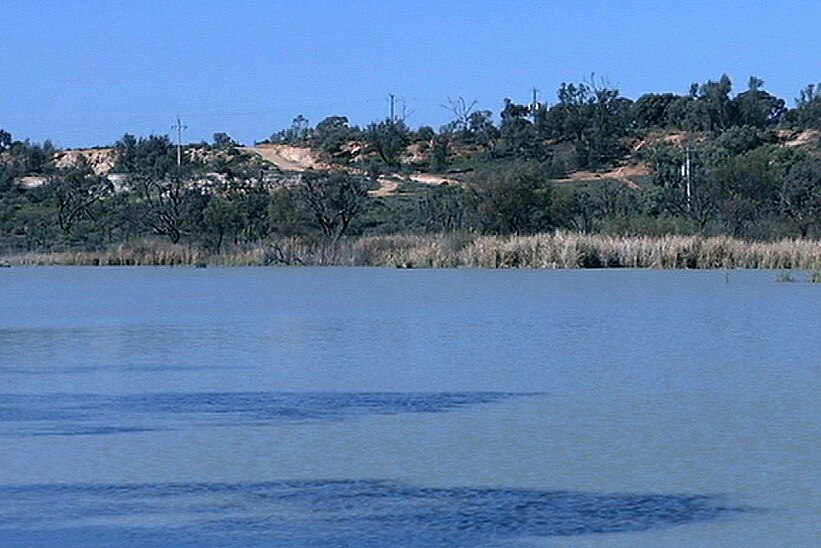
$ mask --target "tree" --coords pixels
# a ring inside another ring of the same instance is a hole
[[[640,129],[663,128],[669,123],[668,110],[673,103],[680,98],[676,95],[671,93],[656,94],[654,93],[648,93],[643,95],[633,103],[630,109],[630,118],[633,126]]]
[[[732,83],[729,77],[724,73],[717,82],[712,81],[708,81],[699,87],[699,91],[698,100],[705,105],[710,121],[710,131],[722,131],[730,127],[735,120],[734,103],[730,100],[729,95],[732,89]]]
[[[426,190],[419,195],[417,202],[417,214],[425,231],[430,232],[440,232],[460,230],[466,227],[467,221],[465,212],[469,201],[469,196],[466,190],[458,186],[446,185],[441,185]]]
[[[448,133],[458,133],[464,139],[468,139],[471,126],[471,119],[474,109],[477,104],[476,99],[469,103],[461,96],[455,99],[447,97],[447,104],[439,105],[453,114],[453,120],[442,128]]]
[[[236,146],[237,144],[227,133],[223,132],[214,133],[212,138],[213,142],[216,147],[225,148]]]
[[[208,231],[216,236],[216,241],[212,244],[217,253],[221,251],[224,239],[226,234],[230,233],[234,244],[238,244],[238,236],[244,225],[245,219],[241,206],[235,198],[221,194],[214,194],[209,197],[208,203],[203,212],[203,222]]]
[[[742,126],[734,126],[720,134],[713,142],[711,146],[715,154],[721,154],[726,153],[727,156],[734,156],[748,152],[766,144],[771,144],[777,141],[777,137],[774,132],[760,129],[749,125]]]
[[[751,76],[748,83],[748,90],[737,95],[733,100],[736,117],[736,125],[746,125],[761,128],[777,124],[783,119],[786,113],[786,109],[784,101],[762,90],[763,80]]]
[[[713,194],[708,198],[714,203],[721,220],[725,227],[729,227],[732,234],[736,236],[742,236],[746,229],[772,212],[775,201],[775,186],[774,174],[770,168],[768,150],[758,149],[721,161],[708,172],[707,186],[704,190]]]
[[[673,128],[678,128],[686,131],[699,132],[712,130],[712,122],[709,111],[705,103],[700,101],[692,95],[679,97],[670,103],[666,110],[666,126]]]
[[[796,126],[801,129],[821,129],[821,83],[817,84],[810,84],[800,91],[799,97],[795,99],[796,104],[796,108],[790,112],[790,121]]]
[[[433,138],[433,143],[432,152],[430,158],[430,170],[436,172],[443,172],[447,169],[450,162],[450,143],[448,137],[445,135],[438,135]]]
[[[47,186],[56,207],[58,227],[67,237],[78,220],[85,219],[95,221],[95,213],[94,207],[113,192],[113,185],[104,177],[96,175],[84,161],[76,166],[66,170],[62,170],[49,177]]]
[[[173,145],[167,135],[151,135],[146,138],[137,138],[130,134],[125,134],[114,146],[117,156],[113,171],[120,173],[138,174],[155,178],[160,178],[176,169],[176,154]]]
[[[432,127],[428,126],[421,126],[416,130],[415,140],[420,141],[427,143],[432,141],[436,135]]]
[[[584,138],[584,133],[589,121],[589,106],[591,99],[591,90],[589,86],[583,83],[578,85],[562,83],[557,93],[558,103],[547,110],[542,109],[536,121],[540,133],[545,137],[574,142],[581,142]]]
[[[269,142],[290,143],[303,143],[309,139],[311,134],[311,130],[308,119],[300,113],[293,119],[290,127],[273,133],[269,138]]]
[[[312,147],[317,149],[333,157],[338,156],[343,152],[343,148],[355,135],[358,130],[355,130],[348,125],[348,118],[343,116],[330,116],[319,122],[312,133],[311,140]]]
[[[244,220],[243,235],[243,239],[248,242],[257,242],[267,237],[271,229],[270,224],[269,206],[271,201],[271,195],[268,190],[259,186],[254,186],[245,190],[242,194],[241,209]]]
[[[651,209],[658,209],[658,213],[664,213],[689,219],[696,224],[699,230],[703,230],[708,222],[714,217],[717,204],[714,198],[712,181],[706,177],[707,169],[703,150],[695,146],[684,149],[665,146],[656,149],[652,154],[651,163],[653,170],[653,182],[656,186],[650,194],[651,199],[655,201]],[[689,186],[691,191],[688,196],[688,183],[684,166],[688,155],[690,160]]]
[[[730,98],[732,83],[729,77],[725,74],[717,81],[709,80],[702,84],[694,83],[690,85],[689,95],[677,98],[670,103],[666,109],[666,115],[667,125],[688,131],[709,132],[719,133],[738,123],[738,102]],[[758,85],[759,79],[751,80],[751,85]],[[753,99],[753,103],[759,101],[751,96],[747,99]],[[762,94],[765,92],[756,92]]]
[[[8,132],[4,130],[0,129],[0,152],[3,152],[10,148],[12,143],[12,135]]]
[[[548,176],[543,166],[533,163],[520,163],[501,171],[488,171],[477,173],[472,179],[478,224],[484,232],[503,234],[522,234],[536,232],[550,228],[553,224],[550,214],[550,209],[552,198],[552,187],[547,183]]]
[[[132,214],[132,222],[151,231],[155,234],[165,236],[173,243],[178,243],[189,227],[199,224],[197,217],[202,215],[205,193],[196,187],[205,176],[200,169],[185,166],[162,175],[147,173],[138,173],[130,178],[129,183],[136,198]]]
[[[401,157],[410,141],[409,130],[403,121],[386,120],[381,122],[374,122],[369,125],[365,132],[365,137],[371,150],[375,151],[383,162],[389,167],[395,169],[401,167]]]
[[[301,114],[299,114],[293,119],[290,131],[290,137],[292,141],[304,141],[308,139],[311,132],[309,120]]]
[[[303,235],[313,222],[313,216],[305,202],[302,188],[280,188],[271,193],[267,209],[267,214],[271,231],[280,236],[290,236]]]
[[[626,134],[631,102],[620,96],[617,89],[609,87],[603,83],[597,84],[591,76],[591,83],[569,84],[563,83],[557,93],[559,102],[548,110],[542,109],[537,112],[536,125],[539,134],[545,137],[574,143],[578,164],[583,167],[598,167],[609,163],[619,158],[624,152],[624,146],[622,141]]]
[[[503,144],[498,149],[499,153],[520,158],[535,159],[540,159],[544,151],[538,139],[533,124],[528,118],[530,114],[530,110],[527,105],[516,104],[506,97],[503,109],[500,114],[501,120],[499,134]]]
[[[626,150],[622,140],[625,135],[629,109],[632,103],[630,100],[620,97],[617,89],[593,85],[591,89],[593,94],[589,107],[591,114],[591,120],[583,134],[583,139],[577,145],[577,153],[583,165],[595,167],[608,164],[622,156]]]
[[[771,165],[775,172],[779,210],[782,215],[797,231],[801,237],[817,236],[821,222],[821,163],[805,152],[791,148],[784,148],[776,151],[776,156],[772,158]]]
[[[494,124],[492,120],[492,112],[488,110],[475,111],[470,114],[468,127],[470,142],[479,145],[492,153],[495,148],[497,140],[499,136],[499,131]]]
[[[366,208],[369,198],[368,191],[369,185],[368,181],[344,171],[308,171],[303,174],[299,188],[300,196],[311,213],[313,218],[324,235],[336,241],[344,235],[353,220],[359,216]]]

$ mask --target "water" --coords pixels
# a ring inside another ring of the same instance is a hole
[[[821,530],[818,398],[821,348],[821,286],[775,283],[773,272],[732,272],[728,284],[721,272],[601,271],[413,271],[362,269],[156,269],[15,268],[0,270],[0,546],[153,546],[157,545],[352,546],[815,546]]]

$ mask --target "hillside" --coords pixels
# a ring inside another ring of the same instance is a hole
[[[653,167],[647,160],[647,151],[661,146],[684,148],[688,142],[699,144],[710,140],[709,135],[672,130],[651,132],[642,138],[629,141],[629,151],[612,166],[595,170],[578,169],[552,180],[557,183],[576,183],[614,181],[635,189],[641,188],[642,184],[653,172]],[[361,144],[351,142],[347,147],[356,151],[349,164],[339,164],[328,160],[327,156],[309,146],[269,143],[237,148],[240,153],[257,158],[278,171],[300,173],[309,170],[343,169],[362,176],[367,172],[361,166],[366,154]],[[380,188],[370,192],[376,196],[387,196],[396,192],[403,181],[409,181],[425,185],[462,184],[466,178],[464,172],[438,174],[412,170],[413,166],[429,162],[429,153],[420,152],[418,144],[412,144],[407,147],[403,156],[411,169],[399,174],[379,175]],[[111,146],[87,149],[73,149],[54,151],[49,163],[58,169],[69,168],[83,162],[88,164],[96,175],[108,175],[113,172],[117,161],[117,150]],[[821,130],[808,129],[803,131],[781,130],[777,132],[778,146],[803,150],[815,156],[821,156]],[[200,146],[186,145],[185,149],[188,157],[202,161],[213,161],[215,154]],[[26,174],[17,178],[18,185],[27,188],[39,187],[47,181],[46,176]],[[462,155],[469,154],[470,150],[457,152]],[[424,149],[430,151],[432,147],[428,146]]]
[[[564,176],[553,179],[555,183],[574,183],[614,181],[639,190],[642,182],[652,175],[653,168],[645,153],[649,150],[659,147],[674,147],[683,148],[688,143],[703,143],[710,139],[708,135],[678,131],[656,131],[629,142],[629,151],[612,166],[593,171],[582,169],[569,172]],[[364,163],[364,148],[351,142],[347,148],[357,150],[358,154],[354,155],[350,164],[341,166],[323,158],[323,153],[310,147],[268,143],[240,149],[244,152],[256,155],[280,170],[297,172],[320,169],[345,169],[357,173],[363,173],[362,168],[348,167]],[[409,171],[401,175],[380,176],[380,190],[372,191],[374,195],[384,196],[396,192],[401,181],[406,180],[428,185],[459,184],[465,180],[464,173],[435,174],[418,171]],[[778,146],[803,149],[812,154],[821,154],[821,131],[815,130],[792,131],[782,130],[777,132]],[[419,151],[419,145],[413,144],[408,146],[402,156],[405,164],[411,168],[429,161],[429,155]],[[433,148],[428,145],[424,149],[429,151]]]
[[[298,115],[292,125],[249,147],[235,143],[227,133],[215,133],[212,142],[178,146],[164,134],[142,137],[126,134],[111,146],[80,150],[58,150],[48,141],[38,145],[0,130],[0,247],[9,251],[90,251],[138,242],[184,244],[215,254],[290,239],[308,247],[318,240],[335,245],[347,237],[447,234],[502,237],[560,231],[631,237],[698,236],[761,240],[821,238],[821,94],[813,84],[803,89],[794,109],[762,89],[763,81],[751,77],[747,89],[732,96],[729,78],[692,85],[686,95],[646,93],[634,101],[600,83],[562,84],[554,104],[519,104],[507,99],[498,115],[461,98],[449,102],[453,120],[437,129],[424,125],[414,128],[394,116],[358,128],[344,116],[332,115],[313,125]]]

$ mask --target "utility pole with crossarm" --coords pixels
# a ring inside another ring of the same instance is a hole
[[[182,124],[179,114],[176,119],[176,125],[174,125],[170,128],[177,130],[177,165],[180,166],[181,164],[182,131],[188,128],[188,126]]]

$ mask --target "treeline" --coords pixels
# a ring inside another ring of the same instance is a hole
[[[376,169],[399,169],[404,163],[433,172],[446,172],[450,167],[465,168],[465,159],[481,164],[506,159],[552,161],[566,171],[607,166],[623,157],[631,139],[639,139],[648,132],[674,130],[715,135],[734,128],[746,127],[761,130],[778,128],[821,129],[821,85],[810,84],[801,90],[792,109],[786,107],[786,101],[763,90],[764,80],[751,76],[747,89],[733,96],[731,80],[725,75],[718,80],[691,85],[687,95],[648,93],[634,101],[620,95],[618,90],[594,79],[576,84],[562,84],[552,105],[536,102],[521,105],[506,98],[496,124],[493,111],[477,109],[477,103],[461,97],[448,100],[444,106],[453,114],[453,120],[436,131],[428,125],[412,131],[401,118],[376,121],[363,128],[350,125],[346,116],[329,116],[312,127],[302,114],[295,118],[291,127],[277,132],[265,141],[309,146],[326,154],[328,159],[342,163],[354,161],[356,149],[350,143],[363,143],[371,153],[370,164]],[[413,143],[428,153],[424,162],[403,162],[403,155]]]
[[[646,94],[633,102],[602,83],[562,84],[555,105],[519,104],[506,100],[498,118],[461,97],[447,102],[454,120],[437,130],[426,126],[411,130],[402,119],[381,120],[358,129],[343,116],[331,116],[313,127],[302,117],[267,141],[312,147],[334,168],[297,174],[282,173],[244,151],[225,133],[215,134],[213,142],[186,146],[178,165],[176,148],[166,136],[135,137],[127,134],[113,145],[111,169],[103,170],[83,157],[58,165],[52,144],[33,144],[0,130],[0,249],[3,253],[104,250],[123,243],[157,240],[193,246],[213,254],[257,246],[268,241],[295,238],[303,242],[337,242],[345,236],[442,233],[521,235],[559,230],[620,235],[723,235],[762,240],[821,236],[821,166],[817,133],[801,146],[784,146],[798,132],[821,129],[821,92],[812,84],[801,91],[794,109],[764,90],[762,81],[752,77],[746,90],[733,96],[728,77],[692,86],[688,95]],[[633,188],[622,181],[555,182],[578,169],[607,168],[622,163],[629,152],[630,161],[652,168]],[[432,187],[404,181],[393,196],[373,196],[382,176],[398,177],[411,170],[447,174],[458,183]],[[23,186],[20,178],[37,176],[44,184]]]

